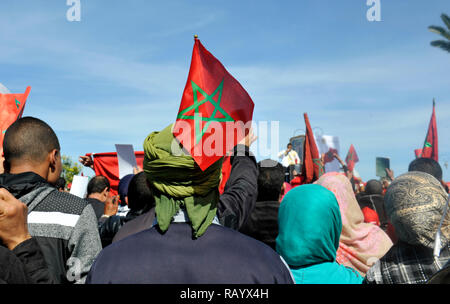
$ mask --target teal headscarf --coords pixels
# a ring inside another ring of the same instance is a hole
[[[289,266],[296,282],[297,283],[323,284],[332,283],[336,284],[361,283],[363,278],[353,270],[336,263],[336,253],[339,246],[339,240],[342,228],[342,221],[338,203],[333,193],[322,186],[314,184],[308,184],[294,188],[287,193],[281,203],[278,214],[279,232],[276,242],[276,250],[282,256]]]

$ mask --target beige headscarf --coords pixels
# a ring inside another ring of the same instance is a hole
[[[399,239],[411,245],[422,245],[429,248],[434,248],[434,243],[435,235],[438,229],[443,213],[444,206],[447,202],[447,194],[439,181],[431,175],[426,173],[413,171],[402,175],[396,178],[389,187],[385,195],[385,206],[386,212],[395,229],[395,233]],[[441,249],[449,244],[450,236],[450,212],[448,212],[441,228]]]

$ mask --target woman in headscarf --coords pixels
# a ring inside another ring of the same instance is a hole
[[[343,227],[339,243],[339,248],[337,252],[337,263],[351,267],[364,276],[371,266],[379,259],[385,255],[388,250],[392,247],[393,243],[387,234],[375,224],[364,222],[364,216],[353,192],[351,183],[344,175],[334,172],[323,174],[315,183],[323,186],[332,192],[335,196],[339,205],[342,218]]]
[[[342,227],[342,222],[338,203],[332,192],[319,185],[309,184],[297,187],[289,191],[285,196],[280,206],[278,216],[279,233],[276,239],[276,250],[282,256],[289,266],[296,284],[360,284],[364,278],[351,268],[340,265],[336,262],[336,252],[339,246],[339,239]]]
[[[398,241],[388,252],[388,253],[373,265],[367,273],[365,282],[369,283],[392,284],[418,284],[425,283],[450,260],[450,211],[443,219],[443,212],[448,196],[439,181],[431,175],[423,172],[412,171],[399,176],[392,182],[385,195],[385,204],[386,212],[395,229]],[[442,219],[440,252],[439,257],[434,257],[435,236],[440,224]]]

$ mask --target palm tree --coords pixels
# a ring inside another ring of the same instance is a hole
[[[432,32],[436,33],[444,37],[447,40],[436,40],[431,42],[431,46],[438,47],[448,52],[450,52],[450,19],[447,14],[443,14],[442,13],[441,18],[445,24],[448,29],[447,31],[444,27],[436,26],[429,26],[428,29]]]

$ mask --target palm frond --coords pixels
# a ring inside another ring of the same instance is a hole
[[[448,52],[450,52],[450,42],[442,40],[431,41],[431,45],[435,47],[438,47]]]
[[[441,18],[446,25],[449,30],[450,30],[450,17],[448,15],[444,14],[443,15],[442,13]]]
[[[429,26],[428,29],[432,32],[440,35],[449,40],[450,40],[450,32],[447,32],[443,27],[437,26]]]

